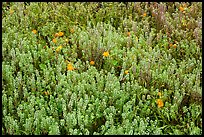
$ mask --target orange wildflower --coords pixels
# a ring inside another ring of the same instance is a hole
[[[73,68],[72,64],[69,63],[67,66],[67,70],[74,70],[74,66]]]
[[[37,33],[37,30],[36,31],[35,29],[31,31],[35,34]]]
[[[145,13],[147,12],[143,13],[143,17],[146,17],[147,14]]]
[[[64,33],[60,31],[59,34],[59,36],[63,36],[64,34]]]
[[[90,64],[93,65],[96,63],[94,61],[90,61]]]
[[[127,32],[127,34],[129,37],[131,33],[129,32]]]
[[[175,44],[172,46],[175,48],[178,46]]]
[[[159,108],[163,107],[164,105],[163,101],[161,99],[157,99],[157,104]]]
[[[55,33],[55,35],[53,36],[58,37],[59,35],[59,33]]]
[[[184,10],[185,9],[181,6],[180,5],[179,9],[182,13]]]
[[[125,70],[125,74],[128,74],[130,72],[127,70]]]
[[[103,53],[104,58],[105,57],[108,57],[109,56],[109,52],[107,51]]]
[[[51,41],[54,43],[58,42],[57,41],[55,38]]]

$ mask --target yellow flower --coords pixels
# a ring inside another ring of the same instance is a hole
[[[136,40],[138,43],[138,37],[136,35]]]
[[[57,41],[55,38],[51,41],[54,43],[58,42]]]
[[[69,63],[67,66],[67,70],[74,70],[74,66],[73,68],[72,64]]]
[[[143,13],[143,17],[146,17],[147,14],[145,13],[147,12]]]
[[[69,32],[74,33],[75,30],[73,28],[69,30],[71,31]]]
[[[129,72],[129,70],[125,70],[125,74],[128,74]]]
[[[31,31],[35,34],[37,33],[37,30],[36,31],[35,29]]]
[[[63,36],[64,34],[64,33],[60,31],[59,34],[59,36]]]
[[[12,14],[14,13],[14,10],[11,9],[9,10],[11,15]]]
[[[158,92],[158,96],[161,97],[162,93],[161,95],[161,92]]]
[[[175,44],[172,46],[175,48],[178,46]]]
[[[96,63],[94,61],[90,61],[90,64],[93,65]]]
[[[67,42],[70,40],[66,39],[64,40]]]
[[[157,104],[159,108],[163,107],[164,105],[163,101],[161,99],[157,99]]]
[[[56,50],[56,52],[58,52],[62,49],[62,45],[60,45]]]
[[[103,53],[104,58],[105,57],[108,57],[109,56],[109,52],[107,51]]]

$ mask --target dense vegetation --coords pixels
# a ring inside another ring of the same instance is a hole
[[[171,2],[167,3],[145,2],[107,2],[81,2],[43,2],[37,3],[3,2],[2,13],[2,134],[28,135],[35,134],[60,134],[75,135],[86,134],[90,135],[121,134],[139,135],[148,134],[202,134],[202,10],[202,3],[194,2],[187,3]]]

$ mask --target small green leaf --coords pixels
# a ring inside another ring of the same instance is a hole
[[[46,67],[46,65],[44,64],[40,64],[39,66],[43,71]]]
[[[118,61],[117,60],[113,60],[112,63],[115,67],[118,63]]]

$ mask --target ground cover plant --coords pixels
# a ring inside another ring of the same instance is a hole
[[[2,2],[2,134],[13,135],[50,135],[54,134],[67,135],[108,135],[112,134],[143,135],[151,135],[176,134],[180,135],[189,134],[202,134],[202,35],[202,3],[195,2],[111,2],[28,2]]]

